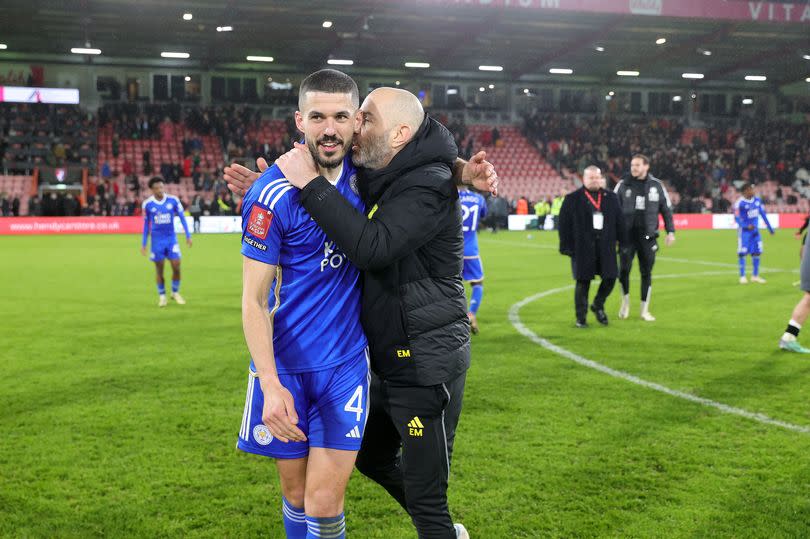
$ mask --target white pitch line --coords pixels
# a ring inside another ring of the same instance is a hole
[[[648,381],[626,372],[610,368],[602,364],[579,355],[549,341],[536,334],[523,324],[519,315],[520,309],[526,305],[542,298],[574,288],[574,284],[549,290],[527,297],[511,306],[508,314],[509,321],[517,331],[536,344],[578,364],[590,368],[619,379],[678,398],[718,410],[723,413],[738,416],[764,424],[775,426],[801,433],[810,434],[810,427],[798,425],[772,418],[762,413],[752,412],[680,391],[672,389],[657,383]],[[732,272],[717,272],[675,274],[656,276],[656,279],[671,279],[697,276],[728,275]]]
[[[727,263],[679,258],[657,255],[656,260],[663,261],[681,263],[688,263],[698,265],[717,267],[738,268],[738,264]],[[553,250],[557,251],[559,247],[552,245],[530,243],[514,241],[494,241],[484,240],[483,243],[488,243],[510,245],[547,250]],[[762,267],[761,272],[778,273],[798,273],[798,270],[791,270],[776,268],[770,268]],[[479,235],[479,241],[482,239]]]

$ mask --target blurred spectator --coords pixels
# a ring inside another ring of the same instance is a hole
[[[76,199],[72,193],[68,193],[65,197],[62,205],[63,209],[62,215],[67,216],[78,216],[80,211],[80,207],[79,203]]]
[[[489,222],[489,226],[494,234],[500,228],[508,228],[508,224],[509,206],[505,198],[498,196],[489,196],[487,199],[487,218]]]
[[[193,197],[190,207],[189,205],[189,212],[193,219],[193,224],[194,232],[197,233],[200,231],[200,218],[203,212],[203,201],[201,196],[198,194]]]
[[[142,170],[144,175],[151,175],[153,169],[151,161],[151,153],[149,150],[145,150],[142,155],[142,162],[143,160]]]
[[[2,192],[0,195],[0,214],[4,217],[11,215],[11,208],[10,201],[6,192]]]
[[[235,215],[235,208],[236,206],[229,191],[225,190],[221,195],[217,195],[215,202],[219,207],[218,215]]]
[[[42,209],[41,200],[39,196],[34,196],[29,198],[28,203],[28,216],[42,216]]]
[[[20,199],[18,194],[15,194],[11,202],[11,215],[17,217],[20,215]]]
[[[219,215],[219,204],[213,201],[210,195],[205,198],[205,201],[203,207],[203,215],[210,216],[214,216]]]

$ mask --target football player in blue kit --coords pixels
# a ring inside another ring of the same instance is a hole
[[[748,281],[746,275],[746,256],[750,255],[752,259],[752,273],[751,282],[760,283],[767,282],[759,275],[760,263],[760,258],[762,251],[762,241],[759,229],[759,220],[761,216],[771,235],[775,234],[774,230],[769,222],[761,199],[755,196],[753,185],[745,184],[742,189],[743,197],[736,202],[734,208],[735,220],[738,226],[738,249],[740,276],[740,283],[745,285]]]
[[[366,338],[361,327],[359,272],[300,206],[299,191],[291,186],[275,164],[265,171],[245,194],[242,212],[243,296],[242,303],[244,335],[252,358],[246,401],[238,443],[239,450],[275,458],[283,494],[282,512],[287,538],[345,537],[344,493],[360,447],[368,410],[369,359]],[[301,84],[296,123],[318,165],[319,173],[332,182],[345,198],[362,211],[364,207],[356,190],[356,171],[348,155],[355,126],[355,113],[359,106],[359,90],[351,78],[335,70],[322,70],[307,77]]]
[[[191,234],[183,212],[183,207],[179,199],[172,195],[164,194],[164,180],[160,177],[152,177],[148,184],[153,194],[142,203],[142,211],[144,218],[144,224],[141,251],[145,257],[147,253],[147,244],[151,233],[151,248],[149,258],[155,263],[157,287],[159,296],[159,307],[165,307],[167,303],[164,275],[164,266],[166,258],[170,262],[172,269],[171,297],[179,304],[185,304],[183,297],[179,294],[181,274],[180,269],[181,254],[174,228],[174,217],[178,216],[185,232],[187,246],[192,247]]]
[[[486,216],[487,208],[484,196],[469,190],[465,187],[459,187],[459,196],[462,210],[464,242],[464,256],[462,278],[471,285],[471,295],[468,312],[472,333],[477,334],[479,330],[477,319],[477,313],[482,301],[484,273],[478,245],[477,230],[479,222]]]

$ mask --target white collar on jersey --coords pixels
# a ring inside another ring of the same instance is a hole
[[[336,187],[343,173],[344,162],[342,160],[341,162],[339,170],[338,168],[338,173],[335,180],[334,181],[327,179],[327,181],[331,184]]]

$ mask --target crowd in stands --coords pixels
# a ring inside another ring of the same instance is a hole
[[[161,175],[168,185],[181,184],[185,207],[199,209],[199,215],[229,215],[239,210],[223,182],[221,164],[237,160],[252,164],[260,156],[272,162],[299,138],[292,116],[283,121],[262,119],[261,109],[245,105],[193,106],[170,104],[117,104],[100,107],[97,118],[78,107],[57,105],[0,104],[0,153],[5,174],[30,174],[33,168],[83,166],[93,171],[83,205],[72,195],[28,199],[15,192],[0,195],[0,215],[26,214],[24,204],[32,215],[138,215],[141,201],[149,195],[143,181],[153,175]],[[810,124],[742,122],[741,126],[713,125],[695,130],[669,118],[623,118],[536,112],[525,116],[522,131],[545,160],[559,171],[581,172],[587,165],[596,164],[606,173],[610,187],[628,172],[630,155],[641,152],[651,157],[653,174],[666,181],[675,194],[676,211],[687,213],[706,211],[729,212],[732,187],[742,182],[778,182],[779,188],[767,190],[765,203],[796,204],[796,197],[810,198]],[[499,127],[466,126],[461,116],[435,115],[454,135],[461,156],[468,158],[481,147],[501,148]],[[167,161],[165,151],[157,159],[150,154],[151,140],[177,144]],[[143,141],[134,157],[123,154],[124,143]],[[520,192],[508,203],[514,211]],[[107,145],[100,152],[103,131]]]
[[[808,124],[745,122],[741,128],[720,125],[698,130],[688,130],[678,122],[665,119],[626,119],[610,117],[581,116],[577,117],[554,114],[533,113],[524,118],[524,133],[533,140],[542,156],[555,166],[581,172],[587,165],[596,164],[605,172],[612,186],[629,170],[629,159],[635,152],[650,156],[653,174],[664,180],[679,194],[676,212],[700,212],[710,207],[713,212],[728,213],[730,204],[726,194],[735,182],[751,182],[755,184],[772,181],[810,197],[810,128]],[[766,202],[781,202],[781,187]],[[796,199],[783,201],[795,205]]]
[[[86,167],[93,167],[97,153],[96,142],[96,122],[94,116],[77,106],[62,105],[1,103],[0,108],[0,157],[2,157],[2,173],[7,174],[20,174],[29,173],[37,167],[64,167],[74,165]]]
[[[258,134],[263,122],[260,110],[252,107],[228,105],[189,109],[185,121],[187,126],[199,133],[218,136],[229,161],[234,159],[247,158],[254,160],[259,157],[265,157],[270,163],[292,146],[292,142],[299,139],[300,135],[296,129],[294,120],[291,116],[285,121],[281,136],[274,140],[268,140]]]

